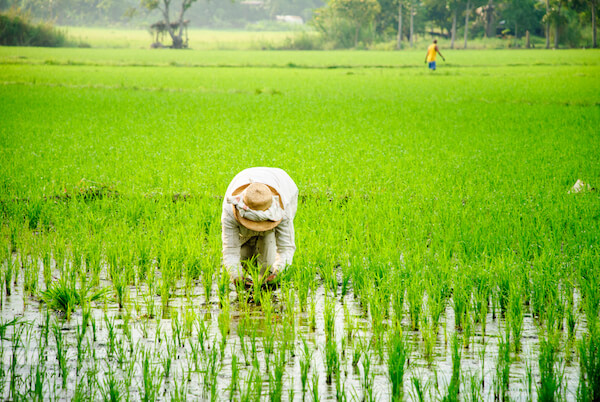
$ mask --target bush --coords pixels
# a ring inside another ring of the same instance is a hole
[[[67,46],[67,39],[64,33],[54,28],[50,23],[44,22],[35,24],[31,22],[29,15],[14,9],[0,15],[0,45],[5,46],[30,46],[53,47]]]

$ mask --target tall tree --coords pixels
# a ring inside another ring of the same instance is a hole
[[[398,0],[398,26],[397,45],[397,49],[401,49],[402,47],[402,16],[403,0]]]
[[[355,31],[354,46],[358,46],[358,36],[361,28],[373,22],[374,18],[381,10],[379,3],[375,0],[330,0],[329,5],[338,15],[354,23]]]
[[[469,26],[469,16],[471,12],[471,0],[467,0],[466,8],[465,13],[465,17],[464,38],[464,49],[467,49],[468,32]]]
[[[600,3],[599,0],[571,0],[569,5],[577,11],[588,17],[591,17],[592,41],[592,47],[594,48],[598,47],[597,40],[597,29],[598,15]],[[587,14],[589,11],[589,15]]]
[[[597,42],[597,15],[596,13],[598,9],[598,0],[591,0],[590,3],[591,10],[592,28],[592,36],[593,48],[597,48],[598,47]]]
[[[537,15],[535,4],[536,0],[505,0],[502,6],[502,15],[506,21],[508,27],[512,28],[515,37],[521,37],[526,30],[532,30],[539,26],[539,21],[541,16]]]
[[[452,20],[451,37],[451,43],[450,48],[454,50],[454,44],[456,39],[457,19],[458,10],[460,2],[457,0],[449,0],[448,5],[451,11]]]
[[[149,10],[154,10],[158,9],[162,14],[165,27],[169,34],[172,40],[172,48],[181,48],[185,45],[183,40],[184,18],[185,12],[198,0],[181,0],[181,7],[178,15],[174,21],[171,20],[170,10],[173,0],[141,0],[141,5]]]

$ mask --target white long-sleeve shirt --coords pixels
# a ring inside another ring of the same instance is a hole
[[[228,270],[232,279],[238,278],[242,270],[240,259],[241,246],[254,236],[263,236],[267,233],[274,232],[276,243],[276,259],[270,271],[274,273],[283,270],[292,263],[295,247],[293,220],[297,209],[298,189],[295,183],[286,172],[279,168],[255,167],[243,170],[235,176],[227,188],[222,207],[222,215],[221,219],[222,229],[223,264]],[[243,185],[252,182],[263,183],[274,188],[279,192],[284,208],[284,216],[281,222],[271,231],[261,232],[256,232],[246,228],[235,219],[232,204],[227,203],[227,197],[232,195],[233,191]]]

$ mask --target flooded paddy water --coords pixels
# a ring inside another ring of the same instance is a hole
[[[389,347],[391,311],[382,323],[388,336],[378,338],[373,329],[372,316],[350,291],[343,297],[339,288],[335,293],[320,282],[308,296],[308,305],[300,305],[295,288],[285,285],[262,297],[262,305],[238,296],[238,292],[229,290],[229,304],[223,307],[215,284],[208,296],[200,283],[187,290],[178,287],[165,310],[161,309],[161,296],[148,291],[147,284],[129,288],[127,300],[121,309],[112,296],[89,304],[85,311],[78,306],[68,320],[62,313],[49,309],[41,299],[25,294],[23,275],[18,275],[9,296],[3,287],[0,314],[0,361],[1,365],[0,393],[3,399],[98,400],[392,400]],[[480,323],[472,321],[470,330],[455,331],[453,304],[449,299],[428,353],[424,331],[412,330],[408,314],[402,320],[402,335],[406,351],[402,398],[406,400],[435,400],[449,398],[453,374],[454,351],[458,351],[460,371],[458,399],[463,400],[537,400],[540,384],[540,325],[527,313],[523,318],[521,349],[517,354],[511,347],[508,366],[502,366],[500,355],[507,324],[499,311],[487,313],[485,337]],[[568,339],[566,332],[560,335],[560,346],[555,366],[559,381],[558,399],[576,400],[579,375],[576,338]],[[327,338],[333,335],[327,321],[333,319],[334,359],[327,349]],[[578,339],[585,328],[585,318],[579,315],[576,327]],[[502,388],[502,374],[507,374],[507,388]],[[336,368],[328,367],[333,359]],[[108,278],[100,282],[109,286]]]

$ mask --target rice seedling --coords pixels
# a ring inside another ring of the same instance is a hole
[[[180,382],[175,381],[174,384],[172,391],[170,395],[171,401],[176,402],[184,402],[188,400],[188,399],[187,395],[188,391],[186,383],[182,377],[182,381]]]
[[[122,400],[123,391],[124,385],[121,381],[116,378],[114,373],[109,366],[108,370],[103,381],[103,384],[100,388],[100,393],[101,391],[103,401],[108,402],[117,402]]]
[[[419,329],[420,316],[422,311],[422,307],[424,290],[421,282],[418,277],[416,273],[414,273],[410,280],[407,289],[407,300],[409,307],[409,311],[411,326],[411,330],[415,331]]]
[[[362,365],[362,369],[361,384],[363,391],[363,400],[368,401],[375,401],[375,396],[373,392],[374,380],[375,374],[373,370],[371,356],[369,348],[363,351]]]
[[[314,372],[311,379],[311,385],[310,389],[312,400],[313,401],[315,402],[320,401],[319,392],[319,377],[318,373]]]
[[[145,402],[157,400],[159,392],[162,382],[162,376],[158,367],[153,367],[154,364],[151,360],[151,351],[142,349],[140,353],[142,360],[141,364],[142,374],[142,385],[139,390],[141,400]]]
[[[240,401],[247,402],[256,402],[261,400],[262,388],[262,379],[260,373],[257,368],[253,368],[248,374],[246,378],[245,384],[242,388],[240,392]]]
[[[285,355],[285,348],[280,348],[279,353],[275,353],[275,358],[273,370],[269,371],[268,375],[269,377],[268,384],[269,382],[269,399],[273,401],[281,401],[283,392],[283,377],[285,369],[286,360]]]
[[[505,401],[509,400],[509,396],[510,366],[511,362],[510,355],[510,329],[506,328],[504,333],[499,335],[499,341],[498,352],[494,382],[494,397],[496,400]]]
[[[63,277],[48,288],[46,291],[42,292],[42,298],[47,305],[52,309],[63,312],[67,321],[70,319],[72,313],[77,306],[83,306],[88,303],[100,300],[104,298],[107,292],[107,288],[102,288],[95,291],[90,288],[84,289],[77,289],[75,284]]]
[[[237,358],[237,354],[232,354],[231,367],[232,372],[231,373],[231,380],[229,388],[229,400],[233,402],[235,394],[238,390],[239,386],[239,370]]]
[[[302,395],[302,399],[304,400],[307,389],[308,381],[308,375],[311,365],[312,357],[313,353],[310,349],[306,340],[307,339],[302,338],[302,344],[303,346],[301,359],[299,360],[300,370],[300,375]]]
[[[515,353],[519,353],[521,349],[521,336],[523,328],[523,322],[524,316],[522,291],[519,282],[511,282],[508,301],[507,319],[512,337]]]
[[[427,390],[428,388],[428,383],[424,384],[421,378],[416,375],[411,376],[411,381],[413,388],[413,393],[412,391],[413,399],[422,402],[426,401]]]
[[[393,400],[402,400],[404,393],[403,383],[404,381],[404,377],[408,364],[408,357],[409,353],[406,344],[401,328],[397,327],[388,333],[388,373],[390,378],[391,388],[391,396]]]
[[[563,378],[558,355],[558,339],[554,333],[550,332],[545,336],[540,336],[539,368],[540,374],[540,382],[537,388],[538,401],[552,401],[560,398],[560,392],[562,385]]]
[[[448,386],[447,392],[443,399],[447,401],[459,401],[461,371],[461,357],[462,355],[460,346],[461,342],[460,337],[457,332],[455,332],[452,341],[452,370],[450,382]]]
[[[69,369],[67,365],[67,356],[68,346],[63,336],[62,329],[55,322],[52,329],[56,345],[56,357],[58,362],[59,370],[62,380],[62,387],[65,388],[67,384],[67,381],[69,373]]]

